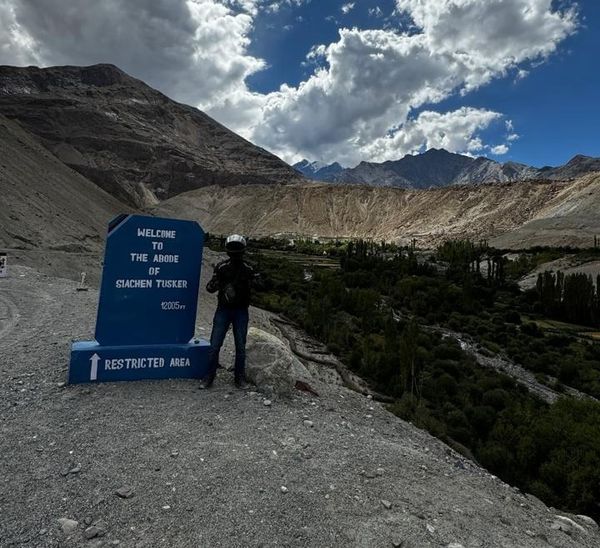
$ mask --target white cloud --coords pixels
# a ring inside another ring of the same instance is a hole
[[[575,30],[577,23],[577,12],[575,6],[563,11],[552,10],[552,0],[396,0],[397,9],[410,15],[426,41],[428,49],[438,55],[447,55],[458,62],[468,70],[464,82],[465,89],[470,90],[488,82],[494,77],[504,73],[524,61],[546,56],[555,51],[558,43]]]
[[[343,4],[340,9],[345,14],[347,14],[354,9],[355,5],[355,2],[348,2],[350,3]]]
[[[89,1],[74,3],[70,0],[0,0],[5,11],[10,6],[21,34],[31,40],[32,46],[20,50],[29,57],[28,62],[44,65],[112,63],[180,101],[208,108],[226,97],[233,97],[245,91],[247,77],[266,66],[264,61],[248,54],[249,36],[253,23],[252,14],[256,7],[256,0],[234,0],[226,3],[238,6],[241,11],[232,11],[229,6],[215,0],[153,0],[112,0],[108,2]],[[2,48],[0,63],[23,63],[23,59],[15,58],[10,49]],[[7,40],[6,28],[3,22],[0,32],[0,44]]]
[[[464,107],[455,111],[442,114],[434,111],[423,111],[416,118],[407,120],[399,130],[392,134],[377,139],[371,144],[365,147],[366,154],[375,161],[383,161],[393,157],[398,158],[406,154],[412,154],[424,149],[435,148],[443,148],[447,150],[474,153],[482,151],[485,147],[477,133],[487,128],[503,116],[499,113],[483,109]]]
[[[279,0],[275,1],[271,0],[255,0],[256,3],[265,11],[269,13],[276,13],[280,11],[282,7],[297,7],[301,5],[306,3],[310,3],[311,0]]]
[[[354,163],[364,159],[391,159],[399,157],[399,150],[392,145],[399,141],[413,142],[415,131],[409,120],[411,112],[424,106],[434,104],[457,92],[466,93],[518,67],[519,63],[542,59],[556,49],[558,43],[576,29],[576,14],[573,8],[554,12],[549,0],[396,0],[397,10],[410,16],[415,25],[414,32],[402,34],[391,30],[341,29],[338,41],[312,50],[311,57],[321,56],[322,64],[309,79],[295,88],[285,87],[268,97],[263,110],[263,118],[253,131],[254,139],[286,158],[301,156]],[[463,138],[448,141],[450,149],[467,151],[477,140]],[[434,125],[426,124],[432,133],[424,142],[435,141]],[[441,123],[446,119],[440,116],[434,122]],[[467,124],[467,128],[481,128]]]
[[[509,149],[509,147],[505,144],[501,144],[491,148],[491,152],[495,155],[503,155],[507,153]]]
[[[312,75],[296,87],[287,86],[266,95],[251,92],[246,83],[249,76],[267,67],[264,61],[248,53],[255,19],[283,8],[301,5],[309,0],[115,0],[100,2],[93,0],[0,0],[0,64],[89,64],[109,61],[180,101],[195,104],[231,128],[291,161],[300,156],[355,163],[364,159],[395,159],[404,152],[434,146],[467,153],[490,149],[479,132],[501,119],[501,114],[487,110],[465,108],[442,114],[432,111],[433,105],[452,95],[470,91],[510,72],[519,74],[536,68],[578,24],[574,7],[555,11],[550,0],[396,0],[396,11],[409,33],[392,28],[374,30],[340,29],[337,41],[312,48],[307,57],[316,64]],[[511,124],[506,131],[506,145],[518,137]]]
[[[23,65],[40,64],[40,59],[36,50],[36,44],[33,38],[28,32],[20,23],[17,17],[15,6],[10,0],[0,0],[0,63],[8,63],[14,65]]]
[[[382,17],[383,16],[383,12],[379,6],[377,6],[373,8],[369,8],[368,12],[370,16],[378,17]]]

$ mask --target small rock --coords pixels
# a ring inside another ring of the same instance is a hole
[[[429,533],[432,534],[435,532],[435,528],[430,524],[426,524],[426,528]]]
[[[289,490],[288,489],[286,486],[281,486],[280,489],[281,492],[285,494],[286,492],[287,494]]]
[[[59,382],[57,385],[58,388],[64,388],[66,386],[66,382]]]
[[[396,539],[392,540],[392,546],[395,548],[401,548],[403,545],[403,540],[399,539]]]
[[[368,400],[372,400],[373,398],[374,397],[370,394],[368,394],[367,397]]]
[[[384,469],[382,468],[377,468],[376,471],[376,475],[379,476],[383,476],[384,472]]]
[[[588,516],[584,515],[577,515],[577,519],[578,518],[585,523],[592,526],[596,528],[598,527],[598,525],[594,519]]]
[[[452,542],[445,547],[448,548],[464,548],[462,544],[456,542]]]
[[[272,405],[272,401],[268,399],[264,399],[266,400],[263,400],[263,405],[268,407]]]
[[[580,525],[575,522],[571,519],[565,516],[555,515],[555,521],[549,526],[553,529],[562,531],[569,535],[571,535],[577,531],[584,533],[586,532],[584,528]]]
[[[47,529],[43,528],[41,529],[40,530],[38,534],[41,536],[46,534],[47,533]]]
[[[306,426],[311,428],[315,426],[314,425],[313,421],[308,420],[304,420],[303,423]]]
[[[93,523],[93,519],[90,517],[86,517],[84,520],[84,524],[87,526],[91,525]]]
[[[96,524],[89,527],[84,530],[83,536],[87,539],[89,540],[96,537],[103,536],[106,532],[105,528],[100,527]]]
[[[171,453],[171,457],[173,458],[177,458],[179,456],[179,452],[177,451],[172,451]]]
[[[390,501],[383,499],[380,501],[383,506],[388,510],[392,508],[392,504]]]
[[[62,529],[63,533],[67,534],[68,535],[72,534],[77,528],[79,524],[78,523],[77,521],[67,518],[60,518],[58,521]]]
[[[124,499],[128,499],[134,496],[134,492],[132,487],[126,485],[116,490],[115,494],[119,497]]]
[[[61,475],[64,477],[68,476],[70,474],[76,474],[80,472],[81,470],[81,464],[78,463],[78,464],[67,470],[63,472],[61,472]]]
[[[164,510],[170,510],[171,508],[171,506],[169,505],[165,505],[161,508]]]
[[[536,535],[535,532],[534,532],[530,530],[525,530],[525,532],[528,536],[533,537]]]

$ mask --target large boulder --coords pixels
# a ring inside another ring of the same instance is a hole
[[[315,393],[316,383],[310,373],[284,342],[274,335],[263,330],[252,327],[249,331],[246,351],[247,359],[246,374],[249,380],[255,384],[260,391],[271,397],[288,397],[297,389],[303,390]]]

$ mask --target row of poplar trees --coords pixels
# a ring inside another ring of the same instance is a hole
[[[559,271],[555,273],[550,271],[538,274],[536,287],[542,310],[548,316],[573,323],[595,326],[600,325],[600,274],[596,278],[596,284],[592,276],[582,273],[565,274]]]

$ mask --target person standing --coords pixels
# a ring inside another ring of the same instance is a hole
[[[248,385],[245,376],[246,355],[245,351],[249,317],[248,309],[250,302],[251,288],[257,283],[259,276],[249,264],[244,261],[244,255],[246,248],[246,241],[244,237],[234,233],[226,239],[225,248],[229,258],[215,265],[213,275],[206,287],[209,293],[218,292],[218,304],[214,316],[210,341],[209,362],[209,370],[207,375],[201,382],[200,388],[208,389],[213,385],[218,367],[220,351],[229,327],[232,326],[235,345],[235,358],[234,375],[235,385],[241,389],[247,389]]]

